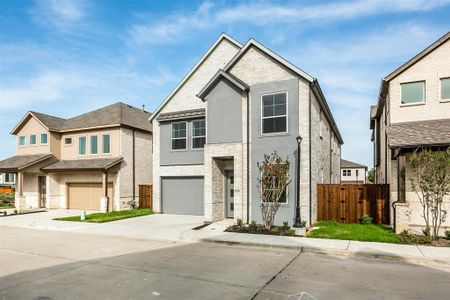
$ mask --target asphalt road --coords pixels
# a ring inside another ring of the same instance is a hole
[[[211,299],[299,299],[304,292],[304,299],[448,299],[450,290],[450,268],[446,266],[417,265],[387,261],[376,259],[335,257],[294,251],[199,243],[191,244],[179,242],[143,240],[39,230],[0,227],[0,299]],[[288,297],[295,294],[299,296]]]

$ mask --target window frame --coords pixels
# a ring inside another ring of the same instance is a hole
[[[413,106],[420,105],[424,105],[426,102],[426,80],[416,80],[418,81],[404,82],[400,83],[400,106],[403,107]],[[402,103],[402,95],[403,97],[402,85],[413,84],[415,83],[423,83],[423,99],[421,102],[407,103]]]
[[[289,127],[288,129],[289,121],[288,123],[289,117],[288,105],[289,103],[289,95],[288,91],[276,91],[278,92],[273,92],[261,94],[260,97],[260,114],[261,112],[260,119],[260,133],[262,136],[283,135],[287,134],[289,131]],[[286,113],[285,115],[281,115],[266,117],[264,117],[264,113],[263,96],[281,94],[283,94],[283,92],[286,96]],[[278,132],[264,133],[263,130],[263,123],[264,119],[276,118],[280,118],[278,117],[286,117],[286,130],[282,132]]]
[[[96,134],[91,134],[93,135],[89,135],[89,155],[99,155],[99,142],[98,135]],[[92,147],[93,143],[92,142],[92,138],[96,137],[94,138],[96,138],[96,151],[97,149],[96,153],[92,153]]]
[[[171,129],[170,134],[171,138],[170,143],[171,147],[171,151],[178,152],[182,151],[186,151],[189,149],[188,142],[188,131],[189,133],[188,122],[186,121],[177,121],[171,123]],[[186,127],[185,131],[186,131],[185,137],[179,138],[174,138],[173,135],[173,125],[175,124],[179,124],[181,123],[185,123]],[[173,149],[173,140],[179,140],[181,139],[185,139],[186,143],[185,144],[185,148],[181,149]]]
[[[443,78],[439,78],[439,102],[443,103],[448,102],[450,102],[450,97],[448,98],[442,98],[442,80],[449,80],[450,82],[450,77],[441,77]]]
[[[105,134],[102,134],[102,154],[107,154],[105,155],[111,154],[111,134],[109,133]],[[104,152],[104,138],[105,136],[109,136],[109,152]]]
[[[34,147],[36,147],[38,144],[38,134],[30,134],[29,137],[29,146]],[[35,142],[33,145],[31,142],[31,137],[34,136],[35,138]]]
[[[73,144],[73,137],[71,136],[67,136],[69,137],[64,137],[64,146],[72,146]],[[66,144],[66,139],[70,139],[70,144]]]
[[[191,139],[190,137],[191,143],[191,150],[196,151],[200,150],[204,150],[206,143],[206,119],[204,118],[202,119],[196,119],[191,121]],[[205,135],[201,136],[194,136],[194,123],[197,121],[203,121],[205,125],[204,127],[205,129]],[[194,148],[194,138],[205,138],[205,144],[200,148]]]
[[[16,181],[16,176],[15,174],[10,172],[6,172],[5,174],[4,172],[4,183],[7,184],[14,184]],[[12,175],[13,180],[11,181],[9,181],[7,180],[8,176],[8,175]]]
[[[39,138],[40,144],[41,145],[47,145],[49,144],[48,137],[48,133],[41,133]],[[46,143],[42,143],[42,136],[46,135],[44,136],[46,136]]]
[[[78,152],[77,150],[78,156],[86,156],[88,151],[87,152],[88,148],[88,142],[87,135],[82,135],[78,136]],[[85,139],[85,150],[84,152],[86,153],[82,154],[80,152],[80,144],[81,146],[80,139],[83,138]]]
[[[27,140],[26,135],[20,135],[18,141],[18,146],[21,147],[25,147],[27,143]],[[25,143],[21,144],[21,138],[23,138],[24,142]]]

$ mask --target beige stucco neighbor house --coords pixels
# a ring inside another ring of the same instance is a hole
[[[133,198],[138,202],[138,184],[152,184],[152,127],[148,120],[151,114],[135,107],[120,102],[68,119],[64,119],[32,111],[28,112],[10,133],[17,137],[17,147],[15,156],[0,161],[0,172],[15,173],[17,179],[15,204],[18,210],[33,208],[60,208],[105,211],[108,205],[109,209],[118,210],[128,207]]]
[[[417,149],[423,147],[434,150],[448,149],[450,145],[450,31],[448,33],[387,76],[382,81],[377,105],[370,108],[370,125],[374,150],[375,183],[381,183],[390,184],[392,211],[392,221],[398,233],[406,229],[420,232],[424,223],[421,206],[417,197],[411,186],[410,180],[412,173],[406,159]],[[450,226],[450,218],[446,219],[444,226]],[[446,206],[450,207],[450,199],[446,200]]]
[[[203,215],[205,222],[213,222],[228,218],[261,222],[257,164],[264,156],[276,150],[283,158],[288,158],[291,162],[289,171],[292,182],[283,196],[281,206],[275,221],[278,225],[287,220],[292,226],[297,211],[296,202],[299,197],[301,220],[311,224],[316,218],[316,183],[340,183],[340,149],[343,141],[317,80],[252,38],[244,45],[223,33],[208,50],[200,60],[157,109],[150,119],[153,125],[154,141],[153,172],[153,200],[155,210],[164,213]],[[301,153],[297,152],[299,135],[301,139]],[[300,178],[297,174],[297,162],[300,162]],[[295,190],[300,184],[300,194]]]
[[[365,184],[366,182],[366,176],[367,166],[353,162],[347,160],[341,159],[341,183],[344,184]]]

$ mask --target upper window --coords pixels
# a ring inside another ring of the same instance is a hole
[[[186,149],[187,141],[186,135],[187,131],[186,129],[187,127],[187,123],[185,122],[175,122],[177,123],[172,123],[172,150],[182,150]]]
[[[108,134],[106,134],[102,136],[103,153],[105,154],[109,154],[110,152],[110,135]]]
[[[43,144],[48,144],[48,134],[46,133],[44,133],[40,135],[40,143]]]
[[[204,148],[204,146],[206,142],[206,126],[204,118],[203,120],[196,120],[192,122],[192,147],[193,149],[197,149]]]
[[[446,101],[450,101],[450,77],[448,78],[441,78],[440,81],[440,100]]]
[[[20,136],[19,139],[19,144],[20,146],[24,146],[26,143],[26,136]]]
[[[86,137],[84,136],[80,137],[79,138],[79,155],[86,155]]]
[[[90,154],[98,154],[98,136],[94,135],[92,136],[90,136]]]
[[[351,170],[343,170],[343,176],[351,176]]]
[[[405,83],[401,84],[401,103],[404,104],[410,104],[421,103],[425,102],[425,84],[424,80],[419,82]]]
[[[71,145],[72,143],[72,138],[71,137],[68,137],[64,138],[64,144],[67,145]]]
[[[30,137],[30,142],[29,140],[30,145],[36,145],[36,134],[31,134]]]
[[[272,133],[287,132],[287,92],[278,93],[265,95],[262,96],[262,133],[265,134]]]

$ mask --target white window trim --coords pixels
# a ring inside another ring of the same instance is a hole
[[[16,177],[14,173],[9,173],[12,174],[13,180],[14,181],[9,181],[5,180],[7,179],[7,173],[5,173],[3,174],[4,182],[2,183],[9,184],[14,184],[16,181]]]
[[[29,135],[29,146],[32,147],[37,147],[38,145],[38,139],[39,135],[37,134],[33,134],[35,133]],[[35,144],[31,144],[31,136],[35,135],[33,136],[35,136]]]
[[[73,137],[71,136],[67,136],[63,138],[63,142],[64,146],[72,146],[73,144]],[[65,141],[66,138],[70,138],[71,139],[71,143],[70,144],[66,144]]]
[[[18,147],[26,147],[27,143],[27,139],[26,135],[20,135],[18,141]],[[22,136],[24,139],[24,144],[22,145],[20,144],[20,140]]]
[[[99,138],[98,134],[91,134],[93,135],[89,135],[89,155],[96,156],[98,156],[100,154],[99,151]],[[92,153],[91,142],[91,138],[93,137],[96,136],[97,138],[97,153]]]
[[[404,82],[400,83],[400,106],[403,107],[415,106],[420,105],[424,105],[426,102],[426,81],[424,80],[417,80],[419,81]],[[405,84],[419,83],[422,82],[423,84],[423,100],[422,102],[406,103],[402,103],[402,88],[401,86]]]
[[[273,92],[262,94],[260,96],[260,107],[261,105],[260,112],[261,113],[260,120],[260,134],[263,136],[282,135],[287,134],[289,130],[288,126],[289,122],[288,123],[289,116],[288,118],[289,113],[288,108],[289,98],[288,91],[276,91],[278,92]],[[264,117],[263,114],[263,108],[264,110],[263,101],[263,96],[279,94],[280,94],[285,92],[286,96],[286,115],[280,115],[268,117]],[[273,118],[277,118],[279,117],[286,117],[286,131],[281,132],[267,133],[263,133],[263,120],[266,119]]]
[[[171,139],[170,141],[171,151],[175,152],[186,151],[188,150],[188,135],[189,129],[188,124],[190,124],[186,121],[180,121],[176,122],[172,122],[171,125],[171,129],[170,133]],[[186,125],[186,136],[183,138],[173,138],[173,126],[174,124],[178,124],[181,123],[185,123]],[[186,143],[185,148],[181,149],[173,149],[173,145],[172,141],[175,140],[179,140],[181,139],[185,139],[186,141]]]
[[[443,78],[439,78],[439,102],[443,103],[448,102],[450,102],[450,98],[442,98],[442,90],[441,83],[442,85],[442,80],[446,79],[450,80],[450,77],[441,77]]]
[[[204,150],[204,146],[200,148],[194,148],[194,138],[205,138],[205,146],[206,144],[206,119],[196,119],[197,120],[193,120],[189,123],[191,123],[191,150],[195,151]],[[198,121],[202,121],[203,120],[205,123],[205,135],[203,136],[194,136],[194,122]]]
[[[42,133],[39,135],[39,139],[40,145],[48,145],[49,143],[49,137],[48,133]],[[47,141],[46,143],[42,143],[42,137],[43,135],[47,135]]]
[[[82,135],[78,136],[77,146],[78,146],[77,152],[78,156],[83,157],[87,155],[89,147],[88,143],[88,139],[87,135]],[[85,138],[86,142],[85,154],[80,154],[80,138],[84,138],[83,137]]]
[[[102,139],[101,141],[101,145],[102,149],[101,147],[102,153],[104,155],[110,155],[111,153],[111,147],[112,149],[111,144],[112,146],[111,139],[111,134],[109,133],[105,133],[101,135]],[[104,150],[104,136],[109,136],[109,152],[103,152]]]

